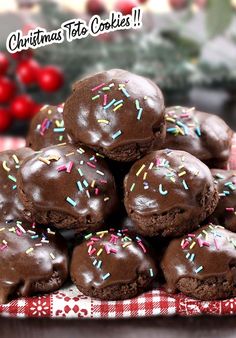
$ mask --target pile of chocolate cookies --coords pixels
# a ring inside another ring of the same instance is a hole
[[[221,299],[236,296],[236,172],[227,170],[233,132],[221,118],[182,106],[165,107],[163,95],[160,89],[150,80],[123,70],[115,69],[90,76],[76,83],[70,96],[64,104],[57,107],[45,105],[32,121],[27,138],[27,148],[0,153],[0,304],[5,303],[16,297],[55,291],[71,279],[81,292],[92,297],[107,300],[127,299],[158,285],[173,293],[178,291],[201,300]]]

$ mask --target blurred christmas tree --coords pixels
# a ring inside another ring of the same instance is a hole
[[[85,74],[111,68],[123,68],[151,78],[160,85],[166,95],[176,95],[185,93],[194,85],[214,85],[220,83],[227,88],[235,85],[236,76],[230,67],[223,65],[212,68],[210,64],[206,62],[202,64],[199,59],[202,46],[206,41],[199,43],[194,37],[186,37],[185,30],[185,25],[193,16],[193,3],[198,6],[205,7],[206,26],[209,40],[222,33],[229,27],[233,15],[233,11],[229,0],[210,0],[206,1],[190,0],[183,1],[180,7],[176,8],[182,10],[184,14],[175,23],[164,29],[158,29],[159,16],[153,13],[145,13],[143,29],[139,31],[119,32],[101,35],[96,38],[89,37],[84,39],[43,48],[37,51],[38,57],[41,62],[55,63],[63,68],[67,77],[66,82],[71,84]],[[74,17],[74,13],[67,12],[58,6],[51,5],[51,1],[43,1],[40,5],[45,20],[46,28],[50,30],[58,28],[62,22]],[[62,95],[63,100],[69,94],[70,88],[66,86]],[[171,5],[174,9],[176,2],[170,1]],[[105,15],[103,6],[102,13]]]
[[[145,21],[149,20],[148,15],[152,15],[153,27],[148,26],[148,30],[143,29],[139,31],[119,32],[101,35],[96,38],[89,37],[85,39],[74,41],[71,43],[65,42],[59,45],[54,45],[37,50],[38,59],[42,63],[47,62],[54,63],[62,67],[66,75],[66,83],[72,83],[85,74],[111,68],[123,68],[151,78],[157,82],[165,92],[177,92],[184,91],[190,88],[197,70],[195,63],[199,55],[200,48],[198,44],[190,39],[181,37],[178,32],[170,32],[166,31],[161,34],[154,27],[158,24],[153,19],[153,14],[146,14]],[[41,5],[41,10],[44,15],[46,28],[50,30],[58,28],[62,22],[74,17],[73,13],[66,12],[56,5],[52,6],[50,1],[44,1]],[[63,93],[63,99],[69,94],[70,88],[66,87]]]

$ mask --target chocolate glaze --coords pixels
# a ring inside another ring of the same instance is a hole
[[[229,281],[236,280],[234,269],[230,269],[236,264],[236,250],[235,248],[236,238],[235,234],[219,226],[211,225],[206,225],[191,234],[181,238],[172,240],[166,250],[162,260],[161,265],[167,284],[167,290],[172,293],[177,291],[177,284],[180,279],[186,277],[195,278],[203,281],[209,277],[224,277]],[[193,261],[191,261],[192,254],[195,254]],[[193,242],[197,243],[191,248]],[[197,237],[201,234],[200,241]]]
[[[121,146],[132,144],[137,144],[151,141],[155,138],[155,134],[164,123],[164,101],[162,93],[158,87],[150,80],[128,72],[123,70],[115,69],[99,73],[83,79],[74,85],[74,91],[65,104],[64,111],[64,119],[67,132],[75,143],[83,143],[95,149],[101,149],[112,150]],[[113,99],[117,101],[109,108],[105,109],[104,106],[108,105]],[[140,120],[137,118],[140,107],[143,109]],[[121,100],[125,100],[120,103],[124,105],[119,108],[119,105],[114,105]],[[114,135],[120,130],[122,134],[116,137]],[[111,84],[110,90],[103,90],[104,86],[109,88]],[[93,89],[102,84],[105,84],[96,90]],[[122,91],[120,84],[124,86]],[[91,99],[99,95],[99,98]],[[107,99],[104,99],[104,95],[107,95]]]
[[[116,232],[107,230],[92,234],[80,244],[74,248],[71,265],[71,275],[77,286],[86,289],[95,288],[100,289],[117,284],[123,284],[135,282],[139,274],[145,273],[153,279],[155,278],[157,271],[155,261],[150,255],[149,248],[143,239],[127,232],[122,232],[119,230]],[[129,243],[129,245],[123,247],[124,243]],[[102,261],[100,269],[99,266],[99,261]],[[115,252],[109,252],[110,249],[115,250]],[[109,273],[110,274],[107,278],[103,278]],[[97,255],[100,249],[102,249],[101,253]]]
[[[27,157],[33,154],[32,150],[28,148],[23,148],[13,151],[14,150],[5,151],[0,153],[0,221],[4,220],[9,221],[16,219],[23,219],[23,213],[24,207],[19,199],[16,187],[17,182],[15,182],[18,170],[23,160]]]
[[[45,105],[40,111],[40,112],[35,115],[31,122],[29,131],[26,142],[27,146],[30,147],[36,151],[51,145],[55,145],[64,142],[68,142],[69,139],[64,127],[63,110],[63,105],[57,106]]]
[[[0,223],[0,304],[6,303],[10,297],[21,296],[28,296],[38,292],[50,292],[60,287],[66,279],[68,274],[68,257],[67,250],[64,239],[52,229],[48,228],[43,228],[38,225],[34,225],[15,221],[7,225],[3,222]]]
[[[213,214],[211,215],[210,220],[216,224],[222,224],[226,228],[232,231],[236,231],[236,213],[235,215],[236,209],[236,170],[228,170],[212,169],[211,171],[217,185],[218,190],[219,194],[219,201],[217,206]]]
[[[64,213],[66,217],[70,215],[78,219],[78,228],[80,218],[92,219],[101,222],[116,209],[117,203],[116,190],[113,177],[108,168],[103,158],[91,150],[84,147],[78,149],[72,145],[68,144],[49,147],[42,149],[42,151],[26,160],[22,165],[19,174],[19,188],[23,191],[26,198],[30,203],[32,208],[35,212],[48,210],[49,211],[58,211]],[[75,202],[75,206],[66,201],[67,197],[71,199]],[[48,158],[49,160],[48,164],[44,163]]]
[[[215,166],[224,168],[229,157],[230,153],[231,141],[233,133],[227,124],[218,116],[198,111],[197,109],[178,106],[166,108],[167,136],[163,147],[174,149],[183,150],[188,152],[195,156],[210,166],[210,167]]]
[[[148,216],[153,214],[160,215],[169,212],[173,209],[178,209],[184,211],[189,219],[200,215],[202,207],[198,198],[208,192],[213,193],[215,189],[213,178],[210,171],[206,165],[192,155],[182,151],[165,149],[153,152],[145,156],[134,164],[125,179],[125,205],[127,210],[134,210],[134,212],[144,216]]]

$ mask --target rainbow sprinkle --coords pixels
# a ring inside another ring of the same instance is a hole
[[[78,204],[71,198],[69,197],[66,197],[66,201],[71,205],[74,207]]]
[[[119,130],[112,135],[112,139],[117,139],[120,135],[121,137],[122,132],[123,131]]]

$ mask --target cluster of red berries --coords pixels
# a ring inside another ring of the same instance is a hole
[[[124,15],[127,15],[132,13],[132,9],[135,7],[139,6],[139,5],[147,3],[149,0],[116,0],[114,7],[115,10],[120,12]],[[86,5],[86,9],[88,14],[93,15],[97,14],[100,15],[106,12],[105,0],[87,0]]]
[[[21,53],[9,54],[0,51],[0,132],[5,131],[10,126],[12,121],[14,118],[21,119],[29,119],[40,110],[41,104],[36,103],[29,94],[26,94],[28,87],[36,86],[41,90],[45,92],[53,92],[59,89],[63,85],[64,77],[61,70],[54,66],[41,67],[38,62],[34,59],[31,51],[19,52]]]

